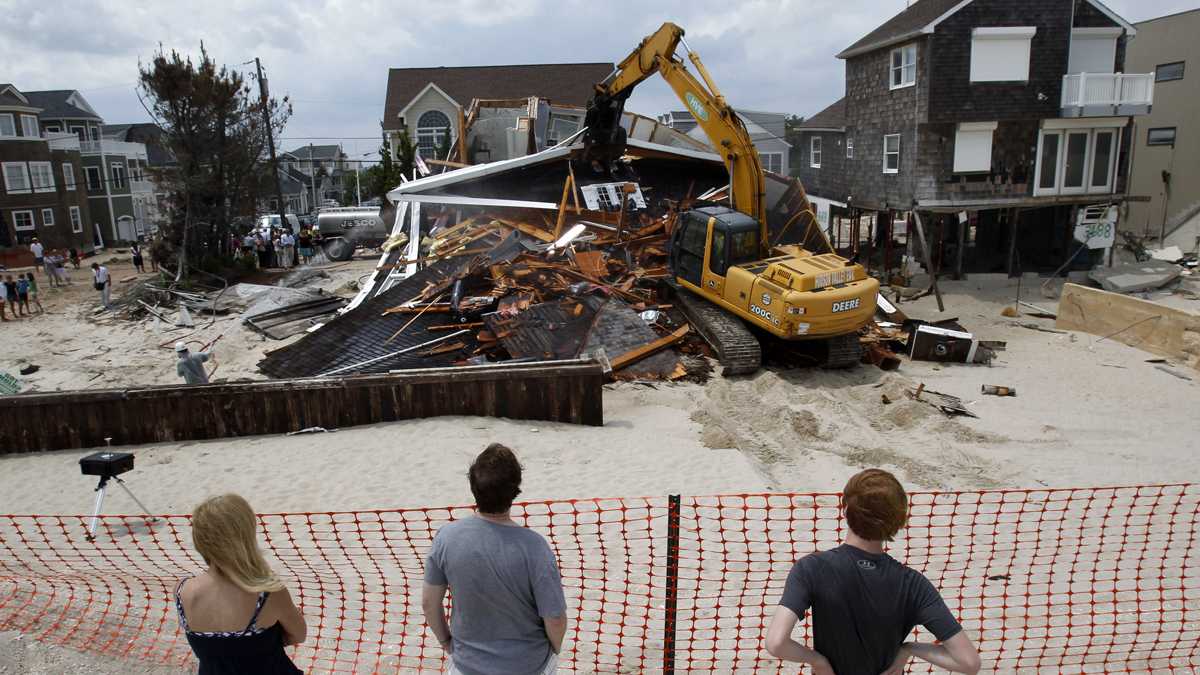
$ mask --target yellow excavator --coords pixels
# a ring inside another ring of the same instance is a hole
[[[725,101],[696,53],[685,44],[683,28],[668,22],[647,38],[605,80],[597,84],[585,117],[585,158],[594,165],[613,167],[625,152],[626,133],[620,124],[624,105],[635,86],[657,72],[663,77],[694,117],[724,161],[730,177],[730,205],[704,205],[681,214],[671,238],[670,265],[678,303],[694,327],[715,350],[726,374],[752,373],[761,366],[761,346],[747,324],[786,341],[824,341],[818,360],[826,367],[845,367],[858,363],[861,353],[859,331],[874,315],[879,284],[860,265],[832,253],[817,254],[795,245],[775,246],[769,241],[765,199],[765,174],[749,132],[733,108]],[[680,43],[703,80],[702,85],[675,54]],[[811,206],[804,195],[799,215],[816,225]]]

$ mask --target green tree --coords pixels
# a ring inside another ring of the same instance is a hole
[[[399,141],[394,152],[386,132],[382,132],[382,123],[381,121],[382,142],[379,150],[380,158],[379,163],[363,170],[361,177],[364,199],[377,197],[385,201],[387,192],[401,184],[402,178],[411,179],[414,172],[416,149],[408,133],[398,134]]]
[[[169,193],[172,207],[155,257],[177,267],[179,279],[187,273],[188,260],[198,261],[229,254],[228,243],[235,215],[253,211],[254,205],[274,187],[259,178],[270,170],[266,155],[263,113],[265,107],[274,132],[281,132],[292,111],[288,99],[263,101],[251,90],[240,73],[218,66],[201,43],[199,62],[173,51],[167,54],[160,48],[149,64],[139,66],[139,92],[146,100],[149,111],[163,132],[164,147],[174,155],[178,165],[156,173],[156,177]]]

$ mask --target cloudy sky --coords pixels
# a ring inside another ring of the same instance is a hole
[[[149,120],[135,93],[138,64],[150,59],[159,46],[196,55],[202,42],[217,61],[250,74],[255,55],[263,59],[273,95],[290,94],[296,111],[280,143],[285,148],[340,139],[348,153],[360,156],[376,149],[388,68],[525,63],[619,61],[644,37],[668,19],[684,27],[689,45],[700,54],[727,98],[738,107],[811,115],[843,94],[843,65],[833,55],[903,8],[906,0],[691,0],[685,3],[618,0],[347,0],[268,2],[249,0],[184,0],[178,3],[100,0],[81,12],[74,0],[0,0],[0,60],[6,67],[0,78],[24,89],[79,89],[109,123]],[[1196,7],[1199,0],[1107,0],[1112,10],[1134,22]],[[681,107],[663,83],[653,78],[639,87],[627,109],[650,115]]]

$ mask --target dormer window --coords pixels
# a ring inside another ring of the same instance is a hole
[[[916,44],[911,44],[891,50],[890,89],[896,89],[914,85],[916,76]]]

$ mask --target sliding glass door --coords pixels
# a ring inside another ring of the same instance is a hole
[[[1067,128],[1063,129],[1045,129],[1040,132],[1039,139],[1034,192],[1034,196],[1057,195],[1104,194],[1113,190],[1120,130],[1116,128]]]

